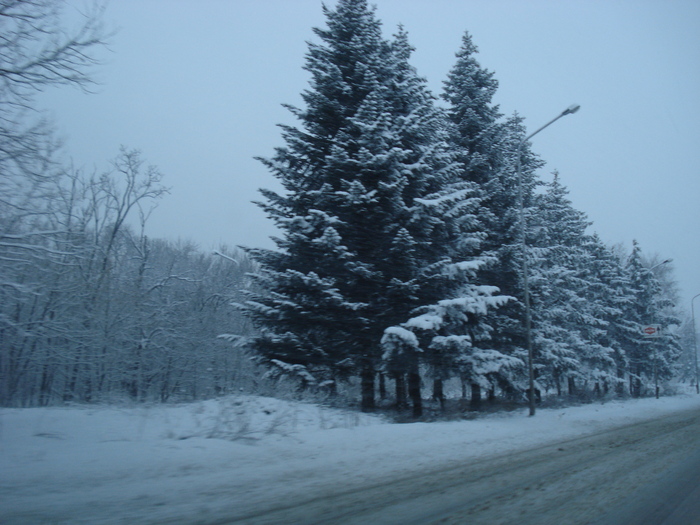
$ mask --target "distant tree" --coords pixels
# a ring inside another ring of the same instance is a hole
[[[256,373],[253,366],[236,345],[231,346],[221,335],[224,330],[234,330],[248,336],[250,329],[245,319],[229,306],[231,301],[241,300],[241,291],[251,286],[246,274],[255,270],[250,260],[240,251],[221,250],[218,255],[202,253],[192,242],[172,242],[136,235],[129,236],[127,253],[130,263],[121,267],[114,309],[118,317],[114,322],[119,328],[120,337],[112,347],[115,364],[110,373],[110,388],[137,401],[205,398],[240,391],[252,391]]]
[[[700,385],[698,385],[696,374],[696,359],[697,355],[696,340],[696,336],[693,332],[694,324],[697,329],[698,321],[693,322],[692,316],[686,312],[682,325],[678,328],[677,332],[683,352],[679,359],[678,366],[678,376],[680,380],[694,386],[697,392],[700,393]]]
[[[652,324],[658,325],[660,332],[660,337],[652,339],[653,349],[652,357],[655,387],[660,389],[662,384],[678,375],[681,365],[680,360],[683,353],[682,339],[679,330],[682,324],[682,315],[678,305],[680,301],[677,284],[673,277],[673,265],[671,259],[664,259],[657,254],[651,257],[642,257],[646,266],[652,274],[656,284],[656,293],[654,297],[652,308]]]
[[[5,379],[4,403],[18,398],[25,400],[35,399],[37,368],[42,370],[38,396],[44,401],[54,398],[60,388],[64,400],[78,399],[89,401],[101,390],[115,345],[115,338],[123,337],[125,331],[115,321],[120,315],[117,305],[118,285],[126,260],[127,220],[139,210],[145,219],[148,213],[148,202],[163,195],[167,190],[160,185],[160,173],[152,167],[143,170],[139,152],[123,150],[114,163],[114,171],[88,177],[77,171],[65,173],[53,180],[52,195],[45,198],[43,214],[37,215],[16,230],[16,237],[25,236],[22,246],[4,245],[2,253],[2,269],[17,285],[1,288],[2,299],[0,336],[3,340],[0,369]]]
[[[64,4],[61,0],[0,0],[0,32],[3,36],[0,40],[0,196],[0,244],[11,244],[16,235],[15,229],[36,215],[44,213],[43,205],[60,168],[56,165],[54,154],[58,145],[46,120],[41,119],[35,99],[36,94],[53,86],[68,84],[84,88],[91,83],[90,69],[97,63],[91,54],[104,43],[105,35],[101,25],[102,8],[96,4],[81,26],[71,33],[63,29],[61,15]]]
[[[537,196],[538,212],[530,226],[535,232],[532,252],[534,256],[530,267],[531,279],[534,345],[536,349],[536,363],[539,383],[556,388],[561,395],[561,382],[566,380],[570,394],[576,394],[576,380],[583,378],[582,354],[592,342],[587,339],[587,326],[598,322],[583,294],[589,284],[586,278],[585,265],[586,261],[584,245],[587,239],[586,230],[590,224],[583,213],[574,209],[567,197],[568,192],[555,171],[553,181],[547,185],[545,193]]]
[[[79,212],[70,200],[63,202],[67,207],[57,211],[56,206],[66,195],[65,182],[70,182],[64,170],[56,161],[57,142],[47,121],[41,117],[35,98],[36,94],[52,86],[68,84],[83,87],[89,85],[91,68],[95,63],[92,53],[103,43],[104,36],[100,21],[102,8],[97,4],[78,30],[70,33],[62,28],[61,11],[64,3],[57,0],[0,0],[0,147],[0,302],[4,306],[0,318],[0,403],[19,394],[31,362],[42,362],[44,367],[40,388],[47,389],[51,379],[52,365],[58,353],[47,356],[34,336],[49,324],[65,336],[66,326],[59,326],[59,312],[64,313],[71,305],[61,303],[74,285],[68,277],[70,265],[75,262],[74,255],[65,250],[71,232],[55,220],[63,213],[75,214]]]
[[[633,324],[636,333],[628,332],[624,340],[624,346],[629,363],[630,394],[634,397],[644,396],[646,386],[670,379],[674,375],[676,363],[682,352],[678,335],[669,330],[672,325],[680,326],[680,321],[673,310],[672,302],[662,294],[662,287],[654,273],[645,263],[639,244],[634,240],[632,251],[626,262],[625,267],[628,272],[633,299],[628,305],[626,313],[628,321]],[[650,325],[659,325],[662,335],[657,338],[644,337],[641,329]]]
[[[622,346],[623,335],[634,329],[625,318],[625,312],[632,299],[627,275],[618,257],[594,234],[586,239],[583,246],[582,263],[586,285],[583,291],[584,303],[583,318],[586,322],[583,328],[585,337],[588,342],[580,357],[584,366],[585,379],[594,382],[594,392],[600,395],[607,394],[613,387],[615,393],[620,394],[624,386],[624,373],[628,366],[626,355]]]
[[[0,406],[31,406],[73,401],[89,402],[125,396],[136,401],[200,398],[239,390],[255,390],[256,372],[246,356],[217,335],[229,329],[245,335],[252,331],[247,321],[229,307],[229,302],[241,300],[240,290],[252,286],[246,274],[254,270],[254,264],[241,252],[224,252],[225,258],[202,253],[191,243],[172,243],[146,237],[146,224],[156,201],[167,193],[157,167],[146,165],[139,151],[123,148],[106,171],[92,173],[59,164],[56,140],[35,104],[35,94],[54,85],[68,84],[87,89],[91,82],[92,52],[104,42],[100,21],[102,5],[96,3],[79,28],[71,33],[61,28],[62,0],[0,0],[0,265]]]

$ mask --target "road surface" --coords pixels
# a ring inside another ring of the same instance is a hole
[[[201,523],[274,524],[471,524],[534,524],[687,525],[700,524],[700,412],[695,410],[601,432],[584,437],[453,466],[446,469],[419,472],[373,486],[344,491],[328,487],[327,491],[291,502],[276,502],[276,507],[237,516],[233,510],[228,517]]]

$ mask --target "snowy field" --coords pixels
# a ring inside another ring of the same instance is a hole
[[[378,417],[263,397],[242,396],[178,406],[0,409],[0,523],[204,523],[294,501],[376,483],[415,472],[441,468],[453,462],[532,447],[700,406],[700,395],[679,396],[618,402],[560,409],[541,409],[534,418],[527,417],[527,410],[488,415],[472,420],[455,422],[392,424]]]

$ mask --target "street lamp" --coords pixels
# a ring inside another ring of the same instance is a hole
[[[694,346],[694,363],[695,371],[696,389],[696,393],[700,394],[700,385],[698,382],[698,368],[697,345],[697,337],[695,327],[695,323],[694,306],[693,302],[700,294],[696,294],[691,300],[692,325]]]
[[[528,357],[528,362],[529,390],[528,394],[529,404],[529,415],[534,416],[536,411],[535,404],[533,353],[531,326],[531,311],[529,291],[525,218],[524,207],[523,189],[521,169],[521,159],[522,149],[525,143],[538,133],[546,128],[562,117],[577,112],[581,106],[577,104],[572,104],[556,117],[519,142],[517,149],[517,159],[516,163],[517,169],[519,217],[521,233],[522,264],[523,280],[523,286],[525,309],[526,334]]]
[[[670,263],[674,260],[670,258],[669,258],[657,264],[650,268],[649,267],[649,271],[651,271],[664,264]]]

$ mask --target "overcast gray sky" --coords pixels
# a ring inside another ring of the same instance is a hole
[[[375,0],[386,37],[402,22],[416,51],[412,62],[438,94],[466,29],[472,34],[482,66],[494,72],[501,85],[495,99],[504,114],[519,112],[532,132],[574,102],[583,106],[577,114],[562,119],[533,139],[533,150],[545,159],[544,180],[557,168],[576,208],[586,212],[604,241],[628,246],[636,238],[645,252],[672,258],[687,310],[691,296],[700,293],[700,30],[700,1],[689,0]],[[206,250],[222,244],[272,247],[273,225],[251,201],[258,198],[257,188],[278,188],[276,181],[253,156],[269,156],[282,143],[277,123],[295,123],[281,103],[301,104],[299,94],[307,87],[308,75],[302,68],[308,40],[315,39],[311,28],[325,25],[320,0],[112,0],[104,16],[109,27],[119,29],[98,73],[99,91],[91,96],[69,88],[48,93],[40,100],[54,117],[75,164],[101,168],[117,154],[120,145],[139,148],[149,163],[159,166],[172,190],[150,219],[150,235],[195,240]]]

